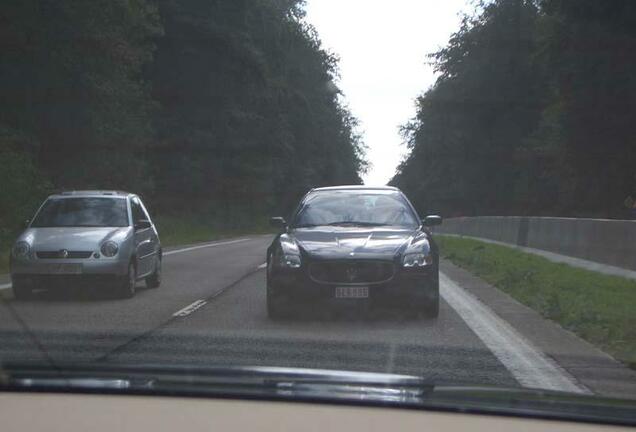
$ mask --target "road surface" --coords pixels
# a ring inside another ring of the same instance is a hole
[[[165,252],[162,287],[146,290],[140,282],[137,297],[127,300],[113,299],[106,295],[43,292],[31,301],[4,300],[0,305],[0,360],[5,361],[43,360],[46,356],[52,361],[101,361],[126,364],[217,365],[268,365],[386,372],[420,375],[436,383],[523,386],[636,398],[636,374],[608,356],[476,278],[446,262],[442,262],[440,316],[436,319],[404,319],[397,311],[379,314],[353,310],[334,315],[309,313],[287,321],[272,321],[267,318],[265,306],[265,251],[272,236],[253,236],[173,249]]]

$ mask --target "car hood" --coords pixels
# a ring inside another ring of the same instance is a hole
[[[394,257],[410,244],[417,235],[417,231],[412,229],[381,227],[313,227],[292,230],[289,234],[308,255],[324,259],[350,257],[380,257],[387,258]]]
[[[113,227],[98,227],[94,228],[78,227],[52,227],[48,228],[31,228],[24,232],[20,239],[31,244],[31,247],[36,250],[53,251],[63,249],[79,251],[97,249],[105,240],[111,240],[121,242],[130,235],[132,228],[128,227],[115,228]]]

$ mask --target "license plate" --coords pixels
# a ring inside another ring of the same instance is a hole
[[[61,263],[59,264],[48,264],[46,269],[47,273],[54,274],[82,274],[82,264],[68,263]]]
[[[335,292],[335,297],[338,298],[355,298],[353,299],[368,298],[369,296],[369,290],[367,286],[347,286],[345,287],[336,287]]]

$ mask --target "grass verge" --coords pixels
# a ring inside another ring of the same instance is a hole
[[[250,227],[240,226],[223,226],[210,219],[200,216],[164,216],[157,217],[155,221],[161,240],[162,246],[175,246],[216,240],[233,237],[243,236],[247,234],[265,234],[271,232],[272,228],[263,223],[257,223]]]
[[[636,370],[636,281],[577,268],[564,264],[554,263],[542,257],[517,250],[513,248],[470,239],[441,235],[436,237],[442,257],[478,276],[544,316],[556,322]]]

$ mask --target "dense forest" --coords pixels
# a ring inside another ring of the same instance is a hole
[[[402,130],[410,152],[391,182],[405,190],[421,208],[450,216],[465,215],[534,215],[626,217],[636,192],[636,2],[630,0],[498,0],[482,4],[475,16],[464,18],[460,29],[451,38],[447,46],[430,56],[439,75],[435,85],[416,100],[417,114]]]
[[[5,0],[0,5],[0,202],[0,240],[9,238],[48,192],[63,189],[123,189],[142,194],[155,213],[184,216],[196,214],[237,226],[247,226],[270,211],[282,212],[309,187],[337,183],[358,183],[365,166],[363,145],[355,131],[356,121],[339,101],[337,59],[323,49],[315,30],[304,22],[304,1],[300,0]]]

